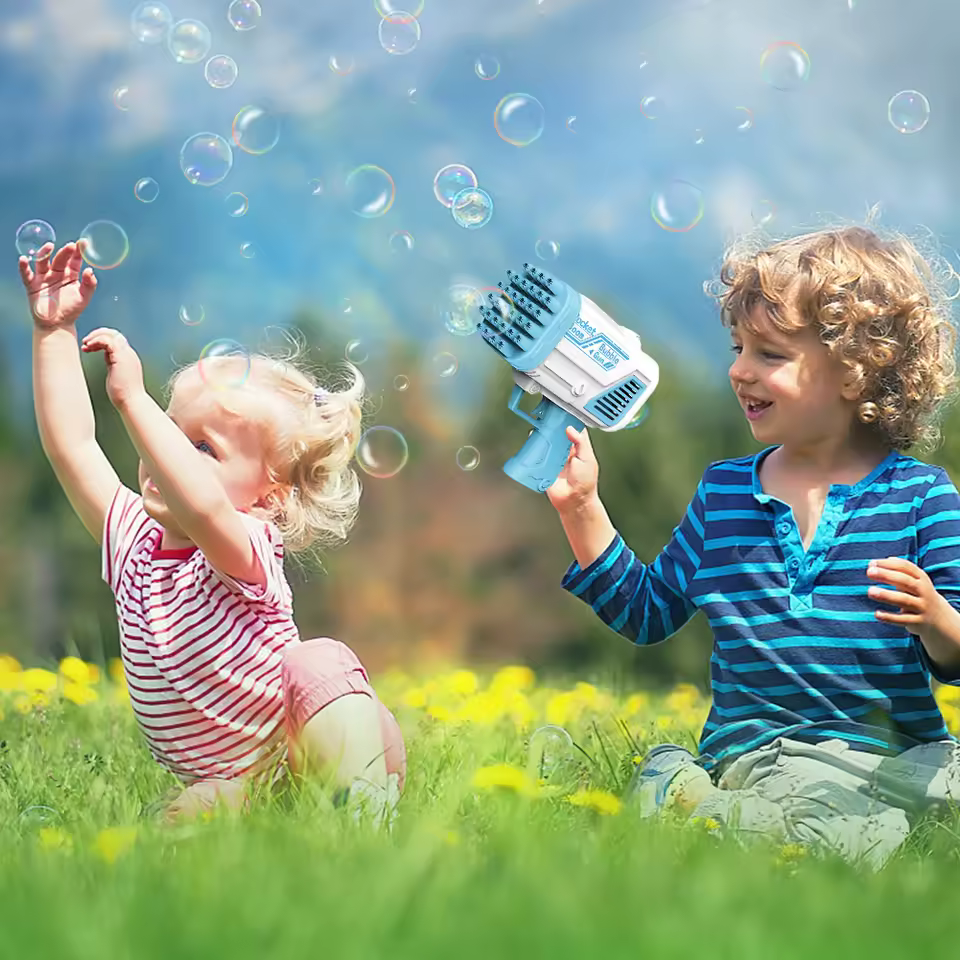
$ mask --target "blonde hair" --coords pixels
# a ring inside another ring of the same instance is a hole
[[[718,287],[710,293],[719,300],[724,325],[735,323],[756,334],[751,314],[761,304],[774,327],[788,334],[815,323],[822,343],[853,375],[853,384],[859,389],[859,418],[891,449],[904,451],[916,445],[930,451],[941,439],[938,421],[957,388],[955,348],[956,331],[950,317],[949,302],[931,268],[912,241],[897,232],[884,239],[875,230],[859,225],[820,230],[765,246],[753,235],[734,242],[725,253]],[[952,280],[960,280],[951,266],[947,268]]]
[[[359,369],[345,360],[341,365],[346,375],[336,385],[326,384],[300,360],[306,349],[302,336],[284,332],[292,348],[284,356],[258,352],[249,354],[249,372],[240,386],[219,387],[217,399],[224,408],[254,420],[261,431],[270,481],[280,485],[280,494],[272,494],[266,507],[254,507],[250,514],[275,522],[287,547],[294,553],[326,547],[345,541],[357,517],[362,487],[352,461],[361,436],[365,382]],[[245,355],[210,357],[217,373],[247,362]],[[175,371],[165,389],[170,397],[180,377],[199,366],[197,361]]]

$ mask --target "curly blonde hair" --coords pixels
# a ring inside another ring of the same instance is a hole
[[[760,304],[773,325],[786,335],[815,323],[822,343],[853,374],[853,384],[859,389],[861,420],[891,449],[903,451],[916,446],[930,451],[941,442],[939,422],[948,401],[955,397],[957,388],[955,348],[956,334],[943,286],[913,242],[899,233],[883,239],[875,230],[860,225],[824,229],[764,246],[757,234],[736,240],[725,253],[718,286],[709,293],[720,302],[723,325],[737,324],[756,334],[751,316]],[[949,265],[947,270],[956,282],[958,276]]]
[[[362,487],[352,461],[361,437],[365,382],[358,368],[344,360],[345,376],[336,387],[324,384],[300,359],[306,348],[303,339],[291,334],[286,337],[292,348],[287,354],[271,355],[265,352],[223,355],[188,364],[171,375],[165,390],[170,397],[179,379],[202,362],[206,369],[201,371],[205,381],[218,387],[218,402],[226,409],[252,420],[260,430],[271,482],[279,485],[281,493],[271,495],[266,506],[253,508],[250,514],[275,522],[287,547],[294,553],[331,546],[344,541],[357,518]]]

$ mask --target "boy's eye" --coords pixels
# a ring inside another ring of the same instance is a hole
[[[208,442],[204,441],[200,441],[195,444],[196,448],[200,451],[208,454],[215,457],[216,456],[215,452]]]

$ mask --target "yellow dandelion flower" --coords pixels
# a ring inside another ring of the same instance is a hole
[[[576,702],[572,693],[568,692],[561,692],[550,697],[546,705],[545,717],[548,723],[559,726],[565,726],[579,715],[582,708],[580,704]]]
[[[608,791],[593,789],[586,790],[579,790],[567,797],[568,802],[575,805],[592,809],[599,813],[607,815],[615,815],[621,812],[623,802],[616,796]]]
[[[672,691],[665,699],[665,705],[669,710],[679,711],[692,708],[700,701],[700,693],[697,687],[688,683],[681,683],[676,685]]]
[[[33,692],[31,693],[22,693],[17,695],[14,700],[14,707],[21,713],[25,715],[35,709],[47,707],[50,703],[50,698],[46,693],[40,692]]]
[[[535,795],[537,791],[537,786],[534,780],[526,771],[508,764],[497,764],[483,767],[475,771],[472,780],[472,785],[480,789],[491,790],[497,788],[512,790],[523,795]]]
[[[777,858],[777,862],[783,864],[793,863],[805,857],[809,854],[808,848],[804,845],[797,843],[786,843],[781,846]]]
[[[435,704],[427,708],[427,715],[443,723],[451,724],[456,722],[458,718],[452,710],[444,706]]]
[[[72,681],[66,681],[63,687],[62,693],[63,697],[80,706],[84,706],[99,699],[98,693],[89,686]]]
[[[22,689],[27,692],[38,692],[47,693],[53,690],[57,687],[58,681],[57,675],[51,671],[39,668],[31,668],[22,672],[21,677]]]
[[[688,822],[692,825],[701,826],[708,831],[713,832],[719,831],[721,828],[721,823],[712,817],[692,817]]]
[[[513,665],[500,668],[490,682],[490,691],[526,691],[532,689],[537,681],[534,673],[529,667]]]
[[[623,714],[628,718],[632,717],[639,713],[648,709],[650,705],[650,699],[648,695],[644,693],[637,693],[629,696],[625,702],[622,709]]]
[[[62,849],[67,850],[73,848],[73,841],[71,836],[60,828],[54,827],[42,827],[38,830],[37,837],[37,841],[42,850],[51,850]]]
[[[460,720],[482,726],[489,726],[498,722],[504,716],[504,704],[501,697],[493,693],[488,691],[478,693],[466,699],[457,712],[457,716]]]
[[[95,853],[102,859],[111,864],[131,849],[137,837],[137,830],[133,827],[111,827],[100,831],[96,838],[93,848]]]
[[[61,661],[59,667],[59,674],[66,680],[85,685],[95,683],[99,677],[99,670],[95,665],[89,664],[76,657],[68,656]]]
[[[12,656],[5,654],[0,654],[0,675],[7,673],[18,673],[22,670],[20,663]]]
[[[118,686],[126,686],[126,680],[122,660],[118,658],[111,658],[107,665],[108,674],[112,682]]]
[[[421,709],[425,707],[427,703],[427,699],[426,692],[421,688],[414,688],[405,692],[400,701],[406,706],[417,709]]]
[[[14,692],[23,690],[23,672],[7,672],[0,669],[0,692]]]
[[[447,692],[462,696],[468,696],[476,693],[479,687],[479,681],[477,675],[472,671],[464,669],[460,669],[453,672],[446,676],[443,681],[443,686]]]

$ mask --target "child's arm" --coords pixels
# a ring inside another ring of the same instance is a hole
[[[146,392],[139,358],[122,334],[115,330],[101,328],[85,335],[82,345],[84,352],[104,351],[108,363],[107,393],[119,414],[148,474],[160,492],[168,509],[183,532],[201,551],[214,568],[238,580],[266,587],[266,575],[253,547],[249,533],[239,513],[230,501],[219,480],[187,437]]]
[[[75,244],[66,244],[51,260],[52,244],[40,251],[34,268],[22,257],[19,266],[34,321],[32,353],[33,397],[38,430],[43,449],[69,501],[86,528],[98,544],[102,541],[105,515],[121,481],[96,442],[94,413],[80,360],[75,322],[89,301],[96,287],[96,278],[89,268],[82,272],[82,259]]]

